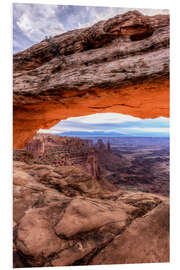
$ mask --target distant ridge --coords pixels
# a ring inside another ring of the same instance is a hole
[[[132,138],[136,137],[140,137],[145,138],[143,137],[165,138],[169,138],[168,134],[166,134],[162,135],[162,133],[158,133],[154,134],[155,133],[139,134],[133,134],[135,135],[128,134],[124,134],[116,132],[90,132],[76,131],[71,131],[73,132],[54,133],[53,135],[65,136],[74,137],[132,137]]]
[[[104,137],[131,137],[131,135],[124,134],[113,132],[91,132],[75,131],[71,131],[73,132],[69,132],[57,133],[53,135],[67,136],[74,137],[74,136],[79,137],[95,137],[99,136]]]

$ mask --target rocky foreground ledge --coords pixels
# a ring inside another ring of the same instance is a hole
[[[108,264],[137,263],[169,262],[169,199],[165,197],[148,193],[120,190],[116,192],[109,191],[102,186],[101,181],[98,181],[76,167],[70,166],[64,166],[56,168],[51,166],[40,164],[29,164],[15,160],[14,165],[14,204],[14,267],[56,266],[75,265]]]
[[[124,14],[118,15],[106,21],[101,21],[90,27],[71,31],[57,36],[48,38],[24,51],[15,54],[13,58],[14,80],[14,90],[13,94],[14,104],[14,149],[23,148],[26,144],[40,128],[49,128],[61,120],[69,117],[85,115],[100,112],[117,112],[132,115],[143,118],[152,118],[160,116],[169,117],[169,15],[144,16],[139,11],[131,11]]]

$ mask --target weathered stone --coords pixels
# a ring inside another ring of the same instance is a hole
[[[68,167],[59,169],[51,166],[35,164],[29,165],[22,162],[14,162],[14,232],[14,267],[77,265],[113,263],[123,263],[167,261],[169,256],[169,242],[168,228],[169,216],[168,212],[169,206],[169,200],[165,197],[148,193],[138,192],[122,191],[114,192],[105,190],[92,179],[87,178],[87,182],[91,182],[92,188],[83,191],[83,175],[80,179],[78,169],[74,168],[73,174]],[[74,181],[79,182],[79,186],[78,193],[76,185],[69,187],[67,183],[73,183]],[[65,189],[59,189],[58,183],[64,180]]]
[[[86,232],[90,231],[105,225],[109,223],[113,223],[118,222],[119,224],[119,228],[122,229],[127,224],[128,216],[123,208],[119,202],[118,208],[114,202],[114,209],[111,204],[105,203],[101,203],[101,205],[99,201],[92,200],[74,199],[69,205],[66,210],[65,214],[56,227],[56,233],[59,235],[63,235],[67,237],[71,237],[79,233]],[[126,210],[134,210],[134,207],[129,206]]]
[[[102,21],[88,28],[71,31],[39,43],[22,52],[18,53],[14,55],[14,148],[22,148],[40,128],[50,128],[58,122],[69,117],[86,115],[95,113],[108,112],[114,112],[127,114],[143,118],[153,118],[161,116],[169,117],[169,15],[144,16],[135,10],[124,14],[118,15],[106,21]]]
[[[66,192],[70,192],[70,187],[72,186],[71,190],[72,192],[71,196],[75,193],[75,188],[80,191],[89,193],[91,189],[96,189],[99,183],[101,187],[105,189],[115,191],[115,186],[113,185],[102,176],[98,157],[98,153],[99,149],[97,149],[93,146],[93,142],[90,140],[83,140],[78,138],[74,138],[59,136],[55,136],[47,134],[36,134],[30,142],[26,145],[25,149],[21,150],[14,150],[13,157],[15,161],[23,161],[31,164],[35,163],[40,164],[45,164],[60,168],[59,173],[67,176],[64,182],[62,178],[60,183],[57,179],[59,175],[46,170],[46,168],[40,168],[38,174],[41,175],[41,181],[49,182],[49,185],[59,185],[59,189],[63,189],[65,193]],[[92,178],[95,179],[92,184]],[[74,166],[79,168],[79,171],[76,167],[75,169]],[[75,173],[76,179],[74,176]]]
[[[90,264],[119,264],[138,263],[169,262],[169,207],[167,203],[163,202],[157,207],[153,210],[141,218],[138,219],[133,222],[124,233],[118,236],[104,249],[94,257]]]
[[[22,219],[18,228],[17,239],[17,247],[27,258],[27,262],[35,266],[40,266],[44,264],[48,256],[52,255],[52,254],[56,253],[62,249],[64,249],[65,245],[64,241],[59,239],[54,232],[48,221],[46,217],[41,210],[37,209],[30,209],[25,215]],[[28,255],[31,257],[28,259]]]

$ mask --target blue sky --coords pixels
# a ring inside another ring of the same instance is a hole
[[[80,117],[76,117],[67,119],[62,121],[55,126],[48,130],[40,130],[40,132],[56,134],[66,132],[70,133],[73,132],[85,132],[88,134],[95,132],[114,133],[118,133],[123,134],[127,136],[154,136],[152,137],[161,136],[165,137],[169,136],[169,118],[160,117],[155,119],[142,119],[127,115],[120,114],[116,113],[104,113],[102,114],[96,114]]]
[[[134,9],[124,8],[101,7],[83,6],[32,4],[21,4],[17,3],[13,5],[13,49],[14,53],[21,51],[43,40],[47,36],[52,36],[60,34],[67,31],[79,28],[88,27],[101,20],[105,20],[118,14],[126,12]],[[169,119],[161,117],[154,119],[146,119],[144,120],[130,116],[114,113],[106,113],[104,114],[96,114],[82,117],[70,118],[61,122],[49,130],[40,130],[40,132],[56,133],[71,132],[114,132],[123,134],[129,136],[129,135],[138,136],[169,136]],[[165,14],[169,14],[169,11],[164,9],[137,9],[145,15]]]

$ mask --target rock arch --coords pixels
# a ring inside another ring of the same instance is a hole
[[[14,149],[23,148],[25,145],[40,128],[50,128],[61,120],[71,117],[80,116],[96,113],[109,112],[114,112],[132,115],[143,118],[153,118],[161,116],[169,117],[169,15],[144,16],[137,11],[132,11],[124,14],[118,15],[106,21],[102,21],[90,27],[71,31],[49,39],[46,39],[39,43],[22,52],[15,54],[13,58],[13,101],[14,109],[13,113],[14,139]]]

